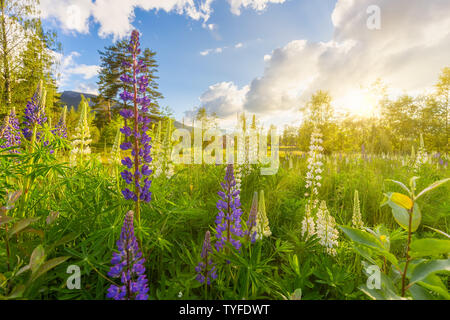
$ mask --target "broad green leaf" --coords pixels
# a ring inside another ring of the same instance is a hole
[[[423,280],[418,282],[417,284],[423,287],[435,292],[439,294],[443,297],[448,300],[450,300],[450,294],[449,294],[445,284],[444,284],[439,276],[432,274],[431,274]]]
[[[409,222],[409,212],[403,207],[399,205],[391,200],[392,193],[387,193],[386,195],[388,198],[387,204],[391,207],[394,218],[399,225],[406,230],[408,230]],[[422,218],[420,210],[418,205],[415,202],[412,216],[412,220],[411,231],[413,232],[417,230],[421,222],[421,218]]]
[[[401,300],[402,298],[396,293],[396,289],[392,279],[387,276],[383,273],[380,273],[381,281],[380,280],[381,289],[369,289],[366,283],[358,288],[374,300]],[[366,272],[368,265],[367,263],[363,262],[364,272],[366,276],[370,276]]]
[[[25,286],[21,284],[18,284],[13,290],[9,296],[7,296],[7,299],[14,299],[21,298],[25,290]]]
[[[30,262],[29,264],[33,274],[34,273],[35,273],[43,262],[44,262],[45,256],[45,251],[42,245],[38,245],[33,251],[30,258]]]
[[[41,266],[36,273],[32,276],[31,280],[33,281],[35,280],[53,268],[64,262],[70,258],[69,256],[65,256],[61,257],[58,257],[47,261],[41,265]]]
[[[450,271],[450,259],[443,259],[441,260],[434,260],[423,262],[416,266],[412,273],[410,281],[411,284],[416,282],[421,281],[424,279],[429,275],[435,272],[442,271]]]
[[[14,275],[18,276],[23,273],[30,270],[30,266],[29,264],[19,269],[17,273]]]
[[[344,226],[339,226],[339,227],[349,238],[357,243],[368,246],[370,247],[379,249],[384,250],[384,247],[380,240],[371,234],[367,232],[362,231],[358,229],[353,228]]]
[[[406,210],[410,210],[412,208],[413,204],[412,200],[407,196],[403,194],[394,192],[394,193],[391,194],[390,200],[396,204],[406,209]]]
[[[372,256],[373,254],[367,247],[360,245],[358,245],[354,244],[353,249],[358,253],[364,258],[374,265],[377,264],[378,264],[374,259]]]
[[[27,218],[22,220],[21,220],[14,225],[11,229],[8,234],[9,239],[10,238],[15,234],[21,231],[29,226],[30,224],[39,220],[39,218]]]
[[[450,178],[446,178],[446,179],[441,180],[434,183],[429,186],[420,192],[416,197],[416,199],[417,199],[424,194],[436,188],[450,180]]]
[[[435,239],[431,238],[415,240],[411,243],[411,249],[410,255],[415,258],[420,257],[437,255],[442,254],[450,254],[450,240]]]
[[[414,284],[409,288],[409,292],[411,293],[413,299],[416,300],[433,300],[436,298],[431,294],[424,288],[416,284]]]
[[[409,188],[405,187],[407,186],[401,182],[394,180],[390,179],[386,179],[386,181],[388,181],[393,182],[397,184],[401,187],[409,194],[411,194],[411,190],[410,192]]]

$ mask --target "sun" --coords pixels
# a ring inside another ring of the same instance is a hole
[[[357,90],[352,90],[345,96],[341,99],[340,104],[344,110],[348,112],[353,115],[363,117],[370,117],[374,115],[375,109],[377,102],[376,98],[372,93],[365,89],[361,89]]]

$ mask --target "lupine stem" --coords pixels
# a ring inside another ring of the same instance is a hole
[[[406,276],[408,267],[410,260],[410,254],[409,256],[410,247],[412,232],[412,217],[414,209],[414,196],[412,199],[412,205],[410,210],[409,211],[409,215],[408,236],[405,266],[402,276],[402,289],[401,296],[403,297],[405,296],[406,286]]]
[[[135,207],[136,216],[139,226],[140,224],[140,201],[139,180],[139,176],[136,176],[136,173],[139,172],[139,142],[137,137],[138,131],[138,122],[139,112],[137,102],[137,84],[136,86],[137,79],[136,75],[137,61],[136,53],[134,51],[133,56],[133,77],[134,81],[133,85],[134,93],[134,129],[135,131],[134,138],[135,160],[134,158],[135,174],[135,193],[137,197],[137,202],[136,200]]]

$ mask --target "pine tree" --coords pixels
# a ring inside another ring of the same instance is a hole
[[[101,67],[99,75],[99,95],[95,101],[98,105],[102,105],[107,110],[106,115],[110,119],[112,110],[117,100],[118,95],[125,89],[131,92],[131,85],[123,83],[119,78],[128,71],[130,70],[122,63],[126,61],[131,63],[130,58],[126,53],[129,45],[127,40],[117,41],[113,46],[106,47],[104,51],[99,51],[101,62]],[[156,53],[147,48],[142,53],[140,57],[149,70],[145,73],[149,80],[149,85],[147,89],[147,94],[151,100],[151,104],[149,108],[151,114],[156,116],[160,114],[160,109],[158,100],[163,98],[162,94],[158,91],[159,87],[157,81],[158,77],[156,75],[158,66],[155,57]]]

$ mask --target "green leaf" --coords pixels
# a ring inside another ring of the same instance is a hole
[[[13,218],[6,216],[4,216],[0,215],[0,225],[2,225],[8,223],[12,220],[13,220]]]
[[[39,220],[39,218],[27,218],[22,220],[21,220],[14,225],[11,229],[8,234],[9,239],[10,238],[15,234],[21,231],[29,226],[30,224]]]
[[[417,284],[423,287],[435,292],[439,294],[443,297],[448,300],[450,300],[450,295],[445,285],[442,281],[439,276],[432,274],[422,281],[419,281]]]
[[[450,235],[438,229],[433,228],[429,226],[423,226],[430,229],[450,239]]]
[[[338,226],[350,239],[359,244],[367,246],[374,249],[383,256],[394,265],[397,266],[398,262],[397,258],[392,254],[388,252],[381,241],[376,237],[370,233],[362,231],[358,229],[353,228],[344,226]]]
[[[30,262],[29,264],[33,274],[37,271],[40,266],[44,261],[45,257],[45,251],[42,245],[38,245],[33,251],[30,258]]]
[[[41,266],[38,270],[31,278],[32,281],[36,280],[38,278],[53,268],[64,262],[70,258],[70,256],[65,256],[61,257],[58,257],[47,261],[43,264]]]
[[[344,226],[339,226],[340,229],[352,240],[357,243],[382,250],[384,250],[384,247],[382,243],[376,237],[371,234],[367,232],[362,231],[358,229],[353,228]]]
[[[392,193],[385,194],[388,198],[387,204],[391,207],[393,216],[396,221],[400,226],[406,230],[410,229],[409,228],[409,211],[392,201],[391,202]],[[412,220],[411,231],[413,232],[417,230],[421,222],[421,218],[422,218],[420,210],[418,205],[415,202],[412,216]]]
[[[294,293],[291,294],[290,299],[291,300],[301,300],[302,298],[302,290],[299,288],[295,290]]]
[[[428,256],[433,256],[441,254],[446,254],[450,253],[450,240],[435,239],[431,238],[422,239],[416,240],[411,243],[411,249],[410,255],[414,258]]]
[[[446,179],[441,180],[434,183],[429,186],[421,191],[416,197],[416,199],[417,199],[424,194],[432,190],[449,181],[450,181],[450,178],[446,178]]]
[[[431,294],[424,288],[416,284],[414,284],[409,288],[409,292],[411,293],[413,299],[416,300],[433,300],[436,298]]]
[[[450,259],[441,259],[443,260],[438,260],[426,261],[419,264],[415,267],[412,273],[410,281],[410,284],[420,281],[424,279],[429,275],[435,272],[442,271],[450,271]]]
[[[411,194],[411,190],[410,192],[409,188],[405,187],[407,186],[401,182],[394,180],[390,179],[386,179],[386,181],[388,181],[393,182],[397,184],[401,187],[409,194]]]
[[[18,284],[13,290],[9,296],[7,296],[7,299],[14,299],[21,298],[25,290],[25,286],[21,284]]]

